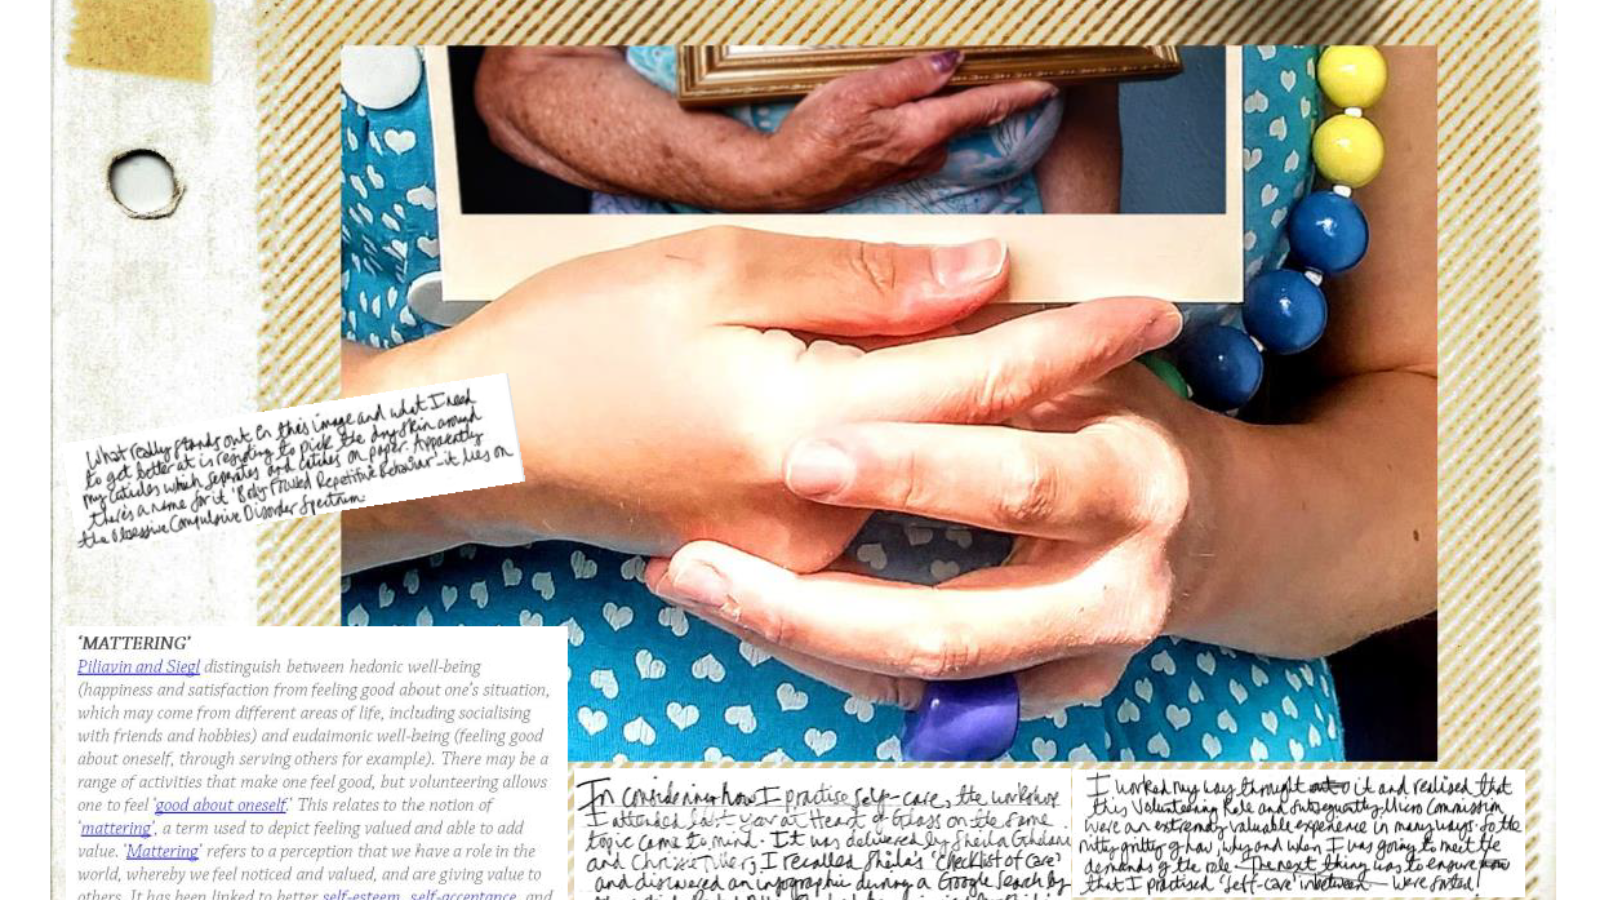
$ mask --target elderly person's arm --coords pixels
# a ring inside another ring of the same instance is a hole
[[[603,47],[496,47],[487,49],[476,82],[477,104],[496,146],[519,161],[584,188],[617,193],[641,193],[719,209],[760,191],[758,176],[749,164],[763,148],[762,135],[731,118],[713,113],[684,112],[672,98],[630,69],[620,49]]]
[[[682,110],[673,97],[632,70],[619,49],[587,47],[495,47],[486,51],[476,84],[477,106],[496,145],[517,160],[589,189],[668,200],[723,211],[784,211],[820,209],[842,204],[881,186],[910,180],[938,170],[945,162],[945,143],[956,134],[993,123],[1055,95],[1055,87],[1040,81],[1020,81],[940,94],[960,61],[959,50],[929,53],[837,79],[811,93],[770,136],[717,113]]]

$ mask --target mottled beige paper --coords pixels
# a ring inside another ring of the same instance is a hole
[[[67,61],[70,65],[210,83],[213,12],[210,0],[74,0],[75,19]]]

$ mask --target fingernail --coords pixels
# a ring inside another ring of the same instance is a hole
[[[1183,315],[1176,307],[1170,307],[1167,311],[1156,317],[1146,325],[1141,338],[1141,342],[1147,351],[1166,346],[1177,337],[1183,326]]]
[[[941,52],[931,57],[930,62],[937,73],[947,73],[954,70],[960,62],[962,55],[962,51],[953,49]]]
[[[719,571],[704,563],[690,562],[680,567],[670,581],[670,590],[673,596],[686,602],[712,608],[722,607],[728,596],[728,583]]]
[[[935,280],[940,286],[950,288],[966,287],[982,283],[997,277],[1003,269],[1007,253],[1006,245],[997,240],[988,239],[981,241],[960,245],[935,248],[932,255],[932,270]]]
[[[799,495],[810,497],[821,497],[834,494],[846,487],[854,475],[855,467],[850,457],[835,445],[825,441],[805,441],[795,447],[790,454],[784,480],[790,490]]]

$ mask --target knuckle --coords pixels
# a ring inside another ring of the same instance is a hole
[[[1113,329],[1097,329],[1086,333],[1086,356],[1095,364],[1096,368],[1101,368],[1120,360],[1127,355],[1131,342],[1126,332]]]
[[[892,676],[880,676],[871,684],[871,699],[878,703],[891,705],[904,709],[914,708],[920,699],[921,693],[920,683],[914,679]]]
[[[684,258],[692,261],[694,275],[702,289],[713,289],[736,283],[742,276],[747,254],[743,252],[750,239],[750,233],[745,229],[734,226],[718,225],[698,230],[681,236],[681,251]]]
[[[815,133],[828,145],[846,145],[850,144],[849,135],[856,130],[861,118],[856,111],[858,107],[847,95],[842,95],[824,109],[815,122]]]
[[[932,149],[943,144],[946,137],[946,130],[935,121],[927,117],[916,116],[903,120],[899,132],[901,151],[909,157],[918,157]]]
[[[1034,380],[1026,367],[1014,363],[1009,359],[995,354],[985,361],[981,379],[976,385],[970,407],[976,420],[984,422],[993,422],[1009,418],[1025,405],[1035,392]]]
[[[1125,612],[1110,643],[1136,653],[1161,637],[1165,629],[1167,617],[1167,603],[1153,602],[1152,598],[1165,595],[1161,587],[1153,587],[1148,591],[1142,591],[1140,599],[1122,604]]]
[[[1037,452],[1030,449],[1021,449],[1005,456],[999,479],[999,490],[994,499],[996,518],[1006,526],[1023,529],[1047,523],[1054,513],[1057,490],[1055,470],[1044,461]]]
[[[946,680],[960,677],[974,667],[978,661],[978,648],[964,629],[947,625],[930,624],[920,628],[909,636],[901,668],[907,676],[924,681]]]
[[[781,605],[773,604],[765,613],[759,622],[740,621],[740,625],[748,629],[762,641],[772,646],[781,648],[789,646],[789,642],[796,638],[793,620],[780,609]]]
[[[881,298],[890,298],[895,295],[899,276],[898,269],[892,249],[884,245],[852,239],[846,247],[846,258],[850,269],[857,281]]]
[[[838,78],[823,85],[816,94],[834,103],[856,106],[864,105],[868,90],[881,79],[881,74],[876,70],[867,70]]]
[[[735,257],[750,235],[744,228],[728,225],[714,225],[697,232],[700,238],[703,252],[710,257]]]
[[[880,494],[880,502],[885,509],[916,512],[931,509],[939,498],[934,495],[935,489],[928,480],[927,467],[918,451],[909,450],[902,453],[886,453],[882,459],[883,475],[876,493]]]
[[[1188,459],[1180,448],[1170,439],[1156,440],[1154,452],[1158,455],[1158,463],[1152,470],[1161,474],[1145,488],[1145,500],[1150,520],[1165,530],[1174,530],[1188,515],[1192,487]]]
[[[1188,514],[1191,497],[1190,465],[1188,458],[1173,436],[1161,430],[1136,425],[1116,440],[1115,460],[1124,470],[1138,473],[1138,478],[1127,478],[1121,513],[1133,525],[1162,535],[1176,530]]]
[[[1008,107],[997,98],[991,98],[985,100],[978,108],[973,125],[991,126],[996,125],[1010,113]]]

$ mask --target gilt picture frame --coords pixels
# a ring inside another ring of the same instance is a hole
[[[717,45],[685,45],[678,47],[677,98],[681,107],[692,108],[796,98],[835,78],[937,48],[895,47],[820,47]],[[1039,79],[1062,84],[1172,76],[1183,70],[1177,46],[999,46],[963,47],[963,60],[949,82],[952,87],[968,87],[1018,79]]]

